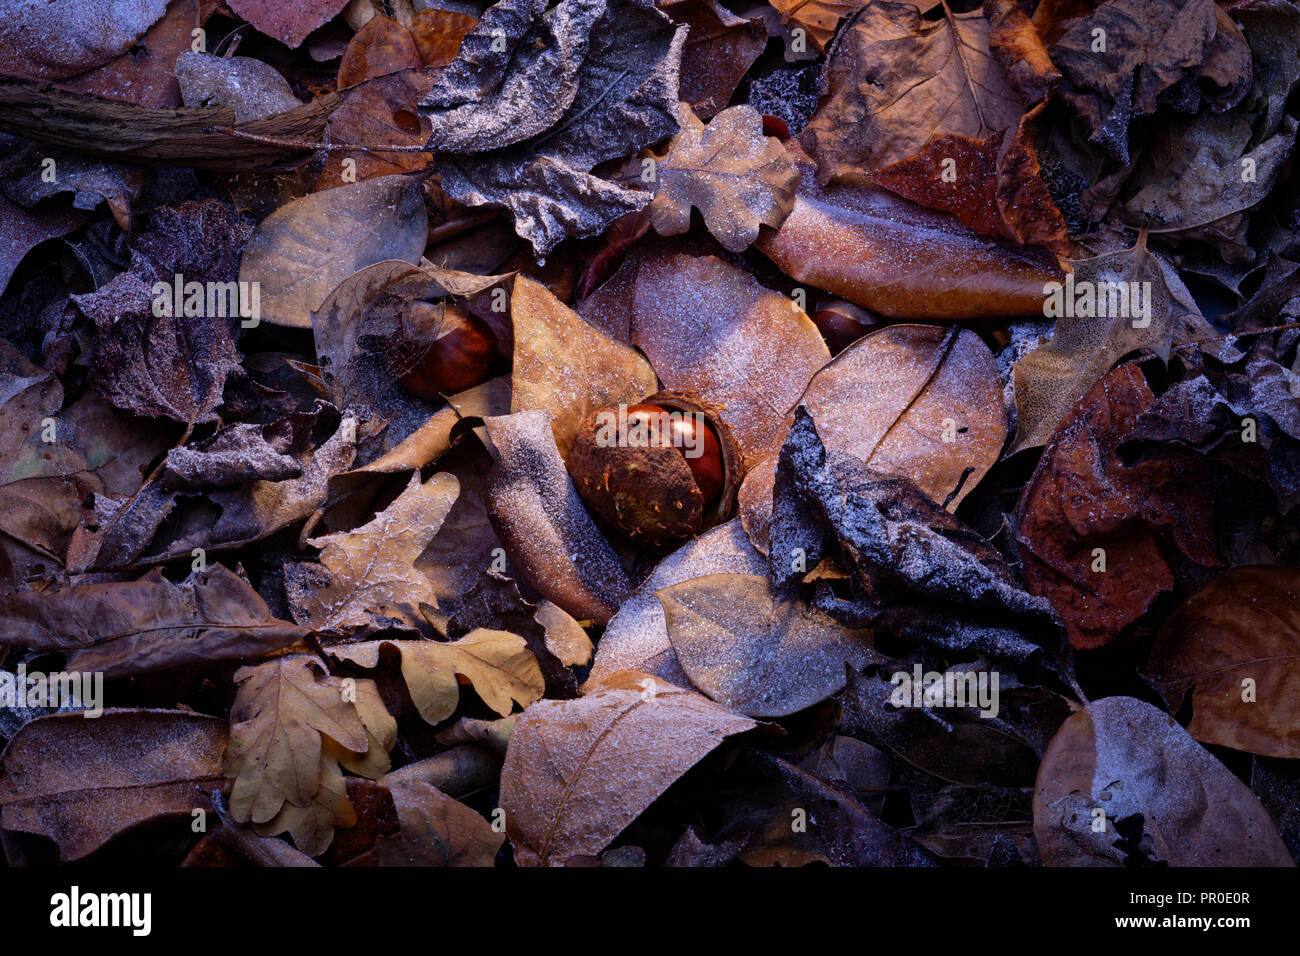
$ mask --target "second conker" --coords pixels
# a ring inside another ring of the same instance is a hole
[[[456,306],[413,302],[406,315],[404,348],[416,354],[414,361],[399,380],[403,387],[423,398],[432,399],[466,390],[490,377],[496,349],[496,340],[491,330],[483,320]]]

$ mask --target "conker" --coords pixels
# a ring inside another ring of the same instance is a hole
[[[686,394],[663,392],[635,405],[604,408],[587,418],[571,446],[567,464],[576,488],[586,504],[608,523],[637,542],[656,547],[683,540],[728,517],[744,470],[739,446],[716,408]]]
[[[706,510],[716,504],[722,493],[724,481],[724,469],[721,446],[713,430],[698,417],[692,416],[673,416],[668,419],[673,447],[681,453],[702,493]],[[629,424],[637,419],[670,414],[670,410],[661,405],[651,404],[628,406],[627,413]]]
[[[456,306],[413,302],[406,316],[403,349],[419,354],[412,366],[398,378],[404,387],[418,396],[430,399],[463,391],[490,378],[496,347],[496,338],[483,320]]]
[[[879,327],[880,323],[877,318],[866,310],[845,301],[835,301],[810,316],[811,320],[817,326],[833,355],[842,351],[858,339]]]

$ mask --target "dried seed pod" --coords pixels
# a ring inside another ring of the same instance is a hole
[[[717,408],[687,394],[661,392],[634,406],[613,406],[599,410],[588,418],[569,452],[568,468],[578,491],[588,506],[614,527],[639,543],[657,547],[682,540],[728,518],[734,512],[736,491],[743,476],[743,457],[729,426],[722,419]]]

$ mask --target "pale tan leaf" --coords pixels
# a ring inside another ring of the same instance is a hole
[[[352,661],[362,667],[373,668],[378,665],[381,647],[388,646],[400,652],[402,675],[413,702],[427,723],[436,725],[452,715],[459,703],[458,675],[464,676],[487,705],[503,717],[510,713],[515,702],[525,707],[542,696],[545,686],[539,666],[522,637],[503,631],[476,629],[454,642],[416,641],[373,641],[331,648],[330,652],[339,659]]]
[[[800,600],[778,600],[771,592],[767,576],[720,574],[692,579],[656,592],[664,608],[668,631],[677,659],[695,687],[717,702],[752,717],[785,717],[828,698],[845,687],[846,664],[859,669],[871,662],[885,660],[873,648],[870,630],[850,629]]]
[[[237,821],[263,823],[272,819],[286,803],[305,808],[320,786],[322,735],[327,736],[342,747],[361,756],[370,748],[367,731],[354,705],[344,699],[342,682],[328,674],[318,659],[305,655],[281,657],[237,671],[234,678],[238,688],[231,712],[231,742],[225,754],[224,773],[235,780],[230,795],[231,814]]]
[[[459,494],[459,482],[449,473],[439,473],[421,484],[417,471],[402,494],[382,512],[361,528],[308,540],[315,547],[322,548],[321,562],[330,574],[327,586],[307,592],[301,599],[302,608],[315,629],[339,631],[370,626],[377,616],[414,622],[419,619],[419,603],[437,606],[436,596],[431,583],[413,564],[437,533]]]
[[[310,329],[312,312],[319,308],[333,289],[358,270],[385,260],[399,259],[412,263],[419,262],[427,240],[427,216],[418,180],[400,175],[373,178],[314,193],[288,203],[265,218],[244,247],[240,268],[240,282],[259,282],[261,319],[274,324]]]
[[[751,729],[755,722],[701,696],[635,671],[620,671],[575,700],[537,702],[516,720],[501,778],[500,802],[517,861],[521,866],[561,865],[572,856],[598,854],[671,784],[729,736]]]
[[[710,231],[728,251],[741,252],[758,238],[760,225],[778,227],[792,209],[800,173],[779,139],[762,135],[762,116],[750,106],[734,106],[719,113],[706,125],[683,103],[678,116],[683,129],[671,140],[665,157],[656,161],[657,191],[649,209],[654,228],[665,237],[689,231],[692,207],[699,208]]]
[[[594,328],[552,295],[542,284],[522,275],[515,277],[511,301],[511,314],[514,330],[514,359],[511,412],[540,409],[550,414],[556,443],[562,457],[567,458],[569,448],[583,420],[597,410],[619,403],[634,404],[657,390],[656,377],[648,362],[634,349],[611,338]]]

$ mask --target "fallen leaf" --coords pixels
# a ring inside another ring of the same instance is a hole
[[[817,165],[818,182],[880,168],[918,154],[934,137],[951,134],[980,140],[1017,125],[1026,105],[989,49],[990,24],[980,9],[956,14],[943,2],[941,18],[931,21],[912,3],[880,0],[866,5],[844,28],[827,61],[819,107],[798,139]]]
[[[36,79],[64,80],[105,64],[129,50],[166,12],[169,0],[74,0],[58,4],[36,4],[22,0],[6,0],[0,8],[0,70],[5,74]]]
[[[231,816],[239,822],[267,823],[285,806],[308,807],[322,785],[322,756],[325,738],[356,755],[365,754],[372,744],[367,729],[339,679],[328,674],[317,658],[307,655],[283,656],[236,672],[234,679],[238,689],[231,711],[231,737],[224,756],[223,773],[233,780],[229,802]]]
[[[382,836],[376,842],[379,866],[469,867],[491,867],[505,838],[475,811],[423,781],[383,781],[391,793],[401,825],[399,834]]]
[[[778,717],[790,715],[825,700],[844,687],[846,665],[857,669],[882,659],[871,644],[871,631],[849,629],[799,600],[782,600],[772,594],[765,576],[720,574],[696,578],[662,589],[656,594],[664,609],[669,637],[677,660],[695,687],[719,703],[752,717]]]
[[[67,654],[70,669],[103,673],[109,679],[205,661],[255,657],[302,640],[309,632],[274,617],[263,600],[245,581],[222,566],[214,564],[205,575],[195,575],[175,585],[156,570],[137,581],[82,584],[9,596],[0,617],[4,643]]]
[[[1171,542],[1189,559],[1207,567],[1218,564],[1210,534],[1212,526],[1209,493],[1204,472],[1189,461],[1151,461],[1128,468],[1119,458],[1117,448],[1155,398],[1136,363],[1119,366],[1096,384],[1064,419],[1046,449],[1017,506],[1019,547],[1027,589],[1050,600],[1074,647],[1087,650],[1108,644],[1146,611],[1161,592],[1173,589],[1175,579],[1159,547],[1161,539]]]
[[[372,18],[352,37],[340,61],[338,75],[338,88],[342,90],[378,76],[419,68],[422,64],[420,55],[410,31],[403,25],[390,17],[381,14]]]
[[[658,591],[708,574],[760,575],[766,572],[767,562],[753,547],[736,519],[711,529],[660,560],[656,567],[622,603],[617,613],[607,625],[596,647],[596,656],[588,680],[593,684],[620,670],[638,670],[678,686],[686,686],[691,682],[678,663],[670,641],[663,606],[655,595]]]
[[[579,619],[607,624],[632,586],[615,552],[596,527],[573,486],[556,447],[549,417],[540,410],[484,419],[497,458],[489,476],[487,510],[493,526],[511,560],[537,592]]]
[[[1179,106],[1187,112],[1195,112],[1204,94],[1219,111],[1239,101],[1250,84],[1249,49],[1229,18],[1217,19],[1217,5],[1210,0],[1107,0],[1085,16],[1068,22],[1064,33],[1047,52],[1064,77],[1056,93],[1075,112],[1090,140],[1121,164],[1129,164],[1129,125],[1133,119],[1155,113],[1162,94],[1169,99],[1172,87],[1188,91]],[[1206,57],[1220,28],[1234,34],[1225,53],[1232,62],[1224,65]],[[1231,88],[1216,91],[1216,81],[1231,77]],[[1101,30],[1104,41],[1099,49],[1096,31]]]
[[[811,415],[826,448],[855,456],[878,472],[906,476],[936,502],[953,512],[1000,456],[1007,432],[1001,382],[990,350],[976,334],[962,329],[899,324],[870,334],[849,347],[813,376],[799,402]],[[766,550],[777,461],[773,454],[749,471],[740,492],[741,515],[748,533],[760,550]],[[787,434],[795,416],[789,415],[781,430]]]
[[[309,539],[310,545],[321,549],[321,563],[329,574],[327,586],[306,590],[295,602],[297,613],[316,630],[340,632],[399,623],[412,628],[420,618],[419,604],[426,603],[436,606],[436,596],[428,579],[414,567],[415,560],[436,535],[459,493],[459,484],[451,474],[439,473],[422,484],[416,472],[401,495],[368,523],[355,530]]]
[[[648,361],[631,347],[608,337],[589,325],[540,284],[521,274],[515,278],[510,301],[514,338],[511,411],[516,413],[536,409],[548,413],[561,457],[567,459],[569,450],[585,419],[597,411],[616,404],[633,405],[658,390],[656,376]]]
[[[510,714],[514,701],[525,707],[541,697],[545,687],[540,669],[522,637],[505,631],[478,629],[453,642],[421,641],[375,641],[331,647],[330,654],[369,669],[378,666],[381,648],[389,647],[401,654],[401,670],[406,687],[422,717],[431,725],[437,725],[453,715],[459,703],[458,675],[464,676],[487,705],[503,716]]]
[[[794,24],[804,29],[818,51],[825,52],[840,22],[867,5],[868,0],[774,0],[772,5],[780,12],[783,23]]]
[[[234,110],[236,123],[264,119],[302,106],[282,75],[267,63],[250,57],[224,57],[187,50],[176,58],[175,71],[183,103],[188,107],[228,107]]]
[[[791,299],[762,287],[751,275],[717,258],[676,255],[643,262],[636,278],[632,340],[645,354],[667,390],[693,393],[723,408],[722,417],[734,430],[748,465],[756,462],[780,445],[779,425],[814,373],[829,360],[829,353],[817,329]]]
[[[974,233],[949,216],[917,206],[886,191],[854,183],[818,188],[809,163],[800,159],[802,175],[794,208],[778,231],[760,236],[755,246],[791,277],[894,319],[941,320],[1010,315],[1042,315],[1045,283],[1064,278],[1054,257],[1040,250],[1028,250]]]
[[[62,862],[78,861],[104,846],[112,837],[137,825],[165,819],[182,820],[187,831],[195,808],[211,812],[210,794],[222,788],[221,757],[227,745],[227,729],[223,720],[191,712],[143,709],[111,709],[89,721],[79,713],[51,714],[26,724],[12,736],[0,759],[0,830],[41,834],[56,842]]]
[[[523,866],[559,865],[574,855],[599,853],[673,782],[729,736],[754,728],[755,722],[703,697],[635,671],[619,671],[589,690],[584,697],[571,701],[538,701],[517,719],[502,772],[500,800],[517,863]]]
[[[914,593],[972,607],[996,608],[1013,615],[1042,616],[1047,610],[1046,602],[1023,591],[999,552],[969,528],[927,497],[907,478],[882,475],[852,456],[824,449],[811,415],[800,405],[782,451],[781,469],[789,476],[791,488],[835,535],[863,585],[870,589],[874,582],[890,581]],[[772,553],[780,553],[774,540]]]
[[[725,107],[752,64],[763,52],[769,34],[762,18],[737,16],[715,0],[666,0],[657,5],[676,22],[690,27],[683,53],[680,70],[680,97],[702,119],[707,119]]]
[[[1173,346],[1195,338],[1209,327],[1174,273],[1139,240],[1132,248],[1072,262],[1074,272],[1064,280],[1044,288],[1043,314],[1057,320],[1051,341],[1034,349],[1016,363],[1013,375],[1017,412],[1017,433],[1012,452],[1045,444],[1065,414],[1120,358],[1143,349],[1165,359]]]
[[[562,238],[595,234],[626,213],[640,209],[650,201],[650,194],[624,187],[590,172],[597,163],[628,156],[676,131],[678,72],[687,29],[676,26],[648,0],[610,0],[587,4],[564,0],[547,12],[541,0],[502,0],[489,8],[463,41],[458,58],[446,66],[419,109],[433,124],[428,146],[437,151],[443,191],[462,204],[504,208],[542,260]],[[509,42],[500,50],[496,37],[503,34]]]
[[[685,105],[680,113],[681,131],[670,141],[667,152],[655,165],[657,190],[649,211],[655,230],[666,237],[689,231],[692,205],[700,210],[708,228],[728,251],[741,252],[757,239],[760,225],[778,227],[792,209],[799,172],[778,138],[763,136],[761,116],[750,106],[735,106],[718,113],[706,127]]]
[[[546,647],[566,666],[586,666],[591,660],[594,648],[586,632],[573,617],[551,602],[543,600],[534,615],[535,620],[544,628]]]
[[[47,208],[37,212],[19,208],[0,196],[0,293],[8,286],[10,278],[26,256],[36,247],[47,240],[65,235],[78,227],[86,217],[85,212],[77,209],[56,210]]]
[[[1266,812],[1246,786],[1195,741],[1170,716],[1141,701],[1123,696],[1095,701],[1068,719],[1049,745],[1038,774],[1034,798],[1034,835],[1044,863],[1049,866],[1114,866],[1162,863],[1171,866],[1291,866],[1295,865]],[[1104,833],[1094,830],[1099,818],[1105,821]]]
[[[1046,104],[1039,104],[1012,127],[979,139],[952,134],[936,135],[917,154],[870,173],[868,180],[923,206],[951,213],[959,222],[982,235],[1000,237],[1024,245],[1038,245],[1058,255],[1069,255],[1070,246],[1066,224],[1042,176],[1032,129]]]
[[[1300,569],[1277,567],[1238,567],[1211,582],[1174,611],[1162,626],[1146,670],[1171,710],[1178,711],[1188,691],[1192,694],[1193,717],[1187,729],[1199,741],[1278,758],[1300,757],[1297,710],[1300,705],[1293,690],[1300,662]]]
[[[305,328],[312,326],[311,314],[320,308],[331,291],[356,271],[383,260],[396,259],[418,263],[426,242],[426,215],[419,184],[410,178],[396,175],[372,178],[305,196],[286,204],[262,221],[245,246],[239,272],[240,282],[260,282],[262,319],[273,324]]]
[[[237,16],[247,21],[260,32],[293,48],[299,47],[309,34],[336,16],[346,5],[349,0],[297,0],[293,3],[287,4],[274,0],[229,0],[228,6]]]

